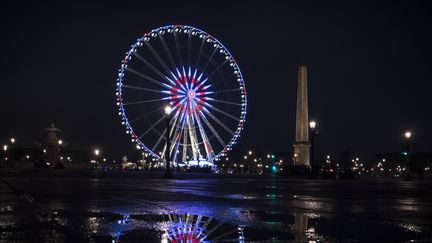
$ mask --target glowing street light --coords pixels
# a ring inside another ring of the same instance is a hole
[[[297,163],[298,154],[296,153],[294,153],[294,159],[293,157],[294,162],[293,160],[295,166]]]
[[[250,155],[252,155],[252,151],[251,150],[247,153]]]
[[[63,143],[64,142],[60,139],[59,141],[58,139],[58,145],[62,145]]]
[[[316,122],[315,121],[311,121],[309,124],[309,125],[311,129],[315,129],[316,125]]]
[[[404,135],[406,139],[411,139],[409,138],[413,135],[412,134],[410,131],[406,131]]]
[[[12,144],[14,144],[16,140],[14,140],[16,139],[12,137],[13,138],[10,138],[11,145]]]
[[[95,149],[94,152],[94,153],[97,157],[98,155],[99,157],[100,151],[99,149]]]
[[[7,145],[3,145],[3,150],[6,151],[8,150],[8,146]]]
[[[310,149],[309,153],[311,165],[311,177],[313,178],[317,178],[318,174],[318,169],[316,163],[315,165],[314,152],[315,147],[314,145],[315,135],[316,137],[317,133],[315,129],[317,124],[316,122],[312,120],[312,121],[309,122],[309,127],[310,127],[309,131],[309,135]]]
[[[164,109],[165,115],[169,116],[171,114],[172,110],[171,106],[166,106]]]

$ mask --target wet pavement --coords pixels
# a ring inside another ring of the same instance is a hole
[[[357,180],[316,180],[285,178],[266,176],[241,176],[201,174],[178,174],[175,180],[160,179],[160,174],[153,174],[133,172],[121,173],[28,172],[24,173],[0,173],[0,242],[207,242],[379,242],[432,242],[432,181],[408,182],[395,179],[371,178],[361,178]]]

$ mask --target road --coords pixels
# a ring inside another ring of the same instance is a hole
[[[432,241],[432,181],[408,182],[395,179],[371,178],[362,178],[355,180],[319,180],[265,176],[246,176],[199,174],[177,174],[174,180],[161,179],[160,174],[136,172],[85,173],[54,171],[48,172],[0,173],[0,241],[39,242],[67,242],[71,241],[86,242],[167,242],[181,239],[238,242],[258,241],[263,242],[306,242],[310,240],[326,242],[342,241],[363,242],[385,242]]]

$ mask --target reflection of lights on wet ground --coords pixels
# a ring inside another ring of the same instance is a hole
[[[236,199],[255,199],[256,197],[257,196],[253,196],[241,194],[234,194],[226,196],[229,198]]]
[[[224,241],[237,242],[235,241],[244,242],[244,237],[243,226],[237,226],[232,224],[219,221],[214,218],[200,215],[188,214],[157,214],[129,215],[125,214],[122,219],[116,220],[111,229],[112,243],[121,242],[121,238],[126,237],[129,242],[133,236],[135,239],[131,240],[140,242],[142,239],[137,238],[140,234],[149,237],[153,237],[153,240],[145,239],[152,242],[156,241],[170,243],[192,243]]]
[[[414,232],[419,233],[423,232],[421,227],[420,226],[408,223],[400,223],[396,225],[409,231],[410,231]]]
[[[124,215],[122,220],[118,220],[118,224],[126,224],[127,223],[129,219],[129,215]]]
[[[244,228],[243,226],[239,226],[238,228],[239,242],[242,243],[243,243],[245,238],[244,237]]]

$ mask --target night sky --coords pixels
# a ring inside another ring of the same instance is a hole
[[[316,141],[318,156],[326,153],[337,154],[346,148],[361,156],[371,157],[374,153],[400,150],[404,130],[413,129],[413,151],[432,151],[432,111],[431,107],[432,73],[432,9],[428,1],[391,1],[380,3],[356,3],[321,1],[314,2],[304,1],[285,3],[281,1],[255,3],[231,1],[191,1],[159,1],[79,3],[58,1],[39,3],[3,1],[0,6],[1,46],[1,96],[0,142],[14,135],[21,146],[35,146],[34,141],[46,138],[43,130],[53,121],[64,131],[63,135],[71,148],[88,149],[96,146],[115,155],[125,154],[135,149],[121,124],[116,110],[115,83],[118,68],[129,46],[144,33],[161,26],[171,24],[191,25],[204,30],[218,39],[230,50],[242,70],[248,92],[248,112],[246,126],[240,141],[243,146],[265,151],[291,151],[294,138],[296,97],[297,69],[300,64],[307,64],[309,73],[310,116],[318,121],[319,136]]]

